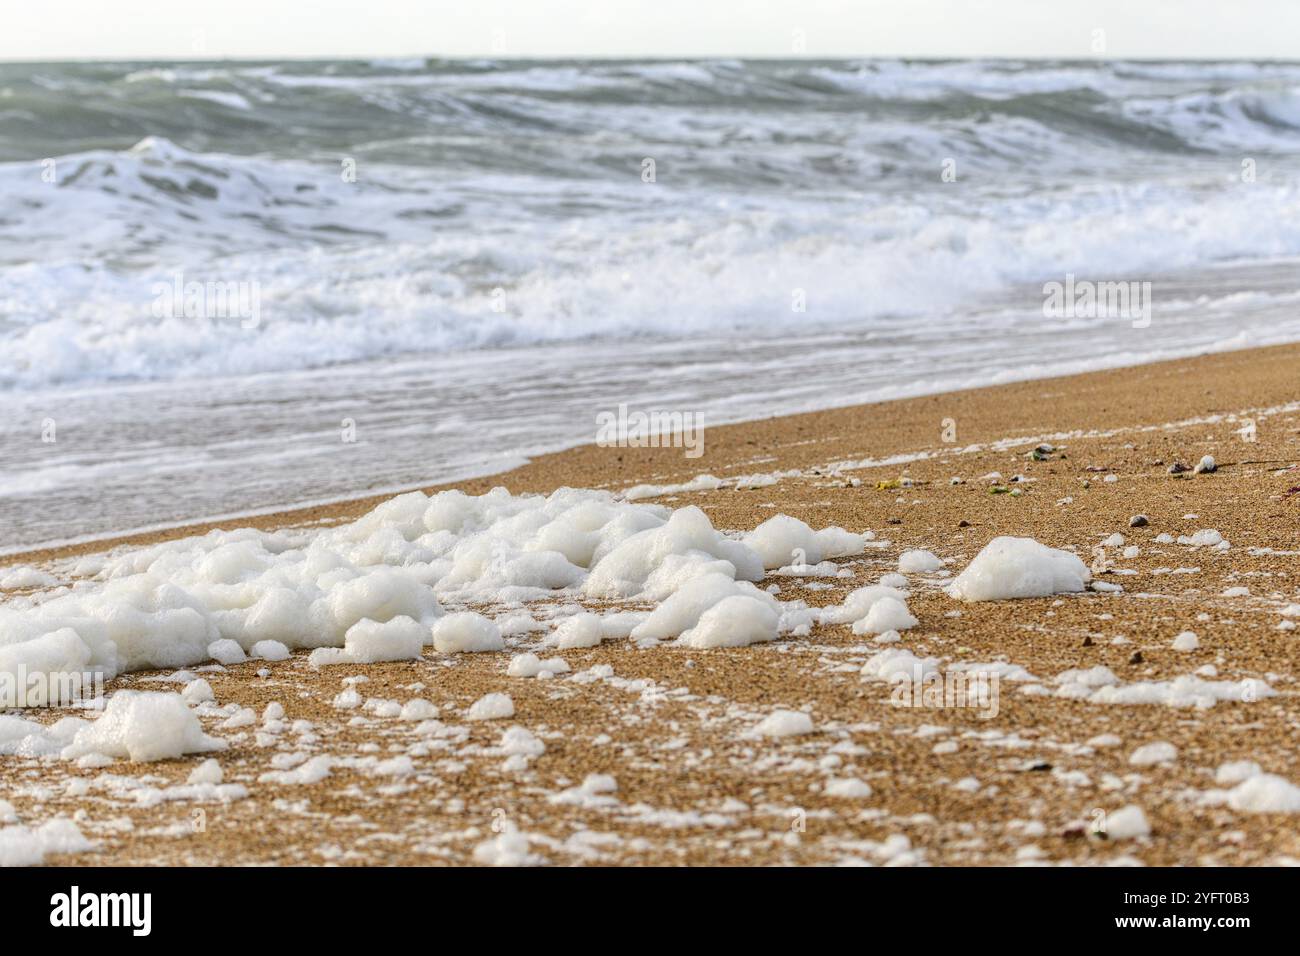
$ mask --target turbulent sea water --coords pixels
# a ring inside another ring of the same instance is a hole
[[[701,412],[711,422],[1300,338],[1300,65],[1260,63],[778,62],[408,62],[0,64],[0,549],[456,477],[509,465],[528,453],[594,439],[597,412],[618,405]],[[1045,318],[1043,282],[1079,279],[1152,281],[1153,321],[1144,329],[1116,316]],[[159,292],[179,283],[236,283],[255,292],[259,319],[158,311]],[[357,442],[340,441],[342,420],[355,421]]]

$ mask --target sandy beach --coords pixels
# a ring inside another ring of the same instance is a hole
[[[216,699],[194,710],[224,750],[147,763],[121,759],[91,767],[49,756],[0,756],[0,809],[31,827],[66,816],[92,846],[71,854],[50,848],[45,861],[99,864],[1017,864],[1273,864],[1300,861],[1294,814],[1296,700],[1297,520],[1300,503],[1300,346],[1284,346],[708,428],[703,457],[687,460],[679,448],[577,448],[454,487],[474,496],[503,485],[516,495],[570,487],[634,493],[637,504],[700,508],[719,531],[749,532],[776,514],[874,536],[860,552],[801,574],[768,570],[757,585],[816,610],[841,604],[850,592],[897,571],[902,552],[924,548],[944,562],[941,569],[907,573],[907,606],[918,622],[890,644],[814,615],[809,631],[743,647],[703,648],[611,638],[591,648],[538,649],[538,634],[508,635],[506,651],[442,654],[429,645],[419,660],[312,667],[304,650],[283,660],[140,670],[112,679],[107,690],[177,690],[202,677]],[[1075,552],[1093,570],[1093,589],[1041,598],[961,602],[943,590],[987,543],[1004,534]],[[897,706],[889,681],[862,670],[884,650],[904,650],[952,675],[968,664],[1001,665],[994,716],[976,706]],[[78,560],[109,550],[117,554],[214,530],[203,525],[5,559],[0,575],[23,565],[69,583]],[[269,530],[342,526],[381,504],[373,499],[261,517],[237,525]],[[1108,667],[1117,688],[1151,687],[1155,702],[1104,702],[1058,675]],[[1192,702],[1167,690],[1180,677],[1265,690]],[[545,678],[509,676],[511,656],[528,651],[564,660],[570,671]],[[652,608],[645,602],[583,599],[569,590],[552,602],[605,613]],[[763,721],[779,710],[807,715],[806,732],[766,736]],[[498,692],[512,699],[512,716],[470,720],[473,702]],[[185,781],[209,755],[220,763],[220,784]],[[49,724],[67,712],[29,709],[22,716]],[[1210,455],[1218,470],[1170,474]],[[3,598],[18,607],[34,589],[14,586]],[[397,706],[415,698],[430,704],[399,717]],[[320,780],[293,770],[328,765]],[[241,707],[256,717],[225,727]],[[336,699],[351,687],[359,707]]]

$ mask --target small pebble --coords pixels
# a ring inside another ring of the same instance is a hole
[[[1139,527],[1146,527],[1149,523],[1149,519],[1144,515],[1138,514],[1131,517],[1129,521],[1129,526],[1134,528]]]

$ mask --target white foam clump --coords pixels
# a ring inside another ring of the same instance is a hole
[[[1138,747],[1130,756],[1129,763],[1134,766],[1148,766],[1174,762],[1177,758],[1178,752],[1176,747],[1168,742],[1160,741]]]
[[[703,574],[683,584],[631,631],[631,637],[636,640],[676,638],[695,627],[706,612],[728,598],[737,596],[750,598],[766,605],[776,614],[779,604],[771,595],[746,581],[737,581],[724,573],[715,571]]]
[[[838,778],[827,781],[823,791],[826,796],[845,798],[863,798],[871,796],[873,791],[869,784],[857,778]]]
[[[294,769],[268,771],[258,777],[259,782],[287,786],[316,784],[331,776],[335,759],[325,753],[311,757]]]
[[[214,694],[210,684],[201,677],[188,682],[181,692],[181,696],[187,704],[196,705],[214,700]]]
[[[439,712],[438,708],[429,701],[421,698],[413,698],[402,705],[399,715],[400,719],[410,722],[426,720],[436,718]]]
[[[898,563],[898,571],[902,573],[927,573],[942,569],[943,561],[931,552],[926,550],[915,549],[905,551],[900,555]]]
[[[346,631],[344,648],[319,648],[310,653],[309,662],[314,666],[349,663],[356,664],[411,660],[419,657],[424,645],[430,638],[430,629],[406,616],[399,616],[382,623],[363,618]]]
[[[758,554],[765,569],[777,569],[788,564],[817,564],[825,558],[852,556],[863,552],[868,537],[836,527],[815,531],[802,521],[784,514],[778,514],[759,525],[756,529],[744,536],[744,544]]]
[[[896,632],[914,627],[919,621],[910,612],[905,602],[897,598],[886,596],[874,602],[866,615],[854,623],[852,629],[855,634],[884,634],[888,632]]]
[[[906,591],[893,587],[877,584],[858,588],[848,594],[840,605],[822,609],[819,613],[819,617],[822,622],[831,624],[852,623],[863,619],[868,616],[874,605],[883,600],[892,600],[905,604],[908,595]]]
[[[907,591],[877,583],[856,589],[846,596],[842,604],[822,609],[817,615],[822,623],[852,623],[854,634],[883,634],[893,631],[902,631],[915,626],[918,622],[906,605]]]
[[[251,656],[268,661],[275,662],[286,660],[292,655],[288,646],[282,642],[274,640],[264,640],[254,643],[250,651]]]
[[[581,612],[563,619],[551,635],[551,642],[561,650],[589,648],[597,646],[605,639],[601,616],[588,612]]]
[[[45,857],[50,854],[65,854],[86,852],[95,848],[95,844],[84,836],[74,822],[65,818],[56,818],[34,829],[20,825],[0,827],[0,867],[37,866],[45,862]]]
[[[1190,631],[1185,631],[1178,634],[1174,639],[1172,643],[1172,649],[1179,651],[1188,652],[1198,649],[1199,645],[1199,640],[1196,634]]]
[[[553,600],[558,592],[571,598],[665,600],[702,574],[720,574],[732,581],[733,594],[761,603],[785,621],[774,601],[737,585],[761,580],[766,566],[778,567],[799,547],[808,562],[860,552],[869,536],[834,528],[815,531],[799,520],[780,515],[739,540],[715,529],[702,509],[630,503],[603,491],[562,488],[548,496],[512,495],[501,487],[475,498],[453,490],[429,496],[417,491],[395,497],[349,525],[267,533],[253,529],[219,531],[104,557],[95,578],[63,592],[40,593],[18,605],[0,607],[0,667],[32,673],[96,671],[107,677],[144,668],[178,669],[213,660],[232,665],[249,656],[275,661],[296,650],[339,649],[358,660],[393,652],[376,649],[390,638],[407,654],[415,645],[396,639],[410,624],[379,632],[371,628],[403,617],[431,630],[435,647],[444,652],[501,647],[502,637],[486,619],[448,615],[444,608],[477,605],[520,606],[530,601]],[[694,629],[697,641],[714,642],[713,627],[698,631],[705,607],[691,620],[655,623],[669,637]],[[768,616],[747,603],[730,605],[745,611],[746,631],[755,639],[769,635]],[[346,648],[348,632],[362,621],[372,622],[356,633],[351,652]],[[608,638],[623,629],[604,621],[601,632]]]
[[[746,646],[755,643],[772,641],[778,637],[780,620],[777,612],[761,599],[744,595],[732,595],[724,598],[701,614],[696,625],[681,634],[680,643],[699,649]]]
[[[197,718],[179,693],[120,691],[110,699],[103,713],[98,719],[81,729],[62,753],[62,757],[69,760],[94,754],[145,762],[177,758],[189,753],[199,753],[225,749],[226,742],[206,736]]]
[[[1105,835],[1110,839],[1132,839],[1149,836],[1151,832],[1151,828],[1146,816],[1141,808],[1135,805],[1128,805],[1107,815],[1105,822]]]
[[[507,674],[513,677],[529,678],[538,677],[544,674],[552,675],[569,672],[571,668],[567,662],[560,658],[542,659],[531,653],[522,653],[513,657],[508,665]]]
[[[508,695],[501,693],[488,693],[475,701],[468,710],[466,716],[466,720],[477,721],[490,720],[506,718],[514,715],[515,709],[513,701]]]
[[[718,490],[724,486],[724,480],[710,474],[701,474],[686,482],[659,485],[651,484],[643,484],[634,486],[623,491],[620,496],[625,500],[634,501],[671,494]]]
[[[939,660],[933,657],[921,658],[906,649],[888,649],[877,653],[866,661],[860,671],[862,675],[890,681],[921,681],[939,672]]]
[[[1211,805],[1226,805],[1237,811],[1252,813],[1300,813],[1300,788],[1278,775],[1265,773],[1257,762],[1246,760],[1223,763],[1216,769],[1215,782],[1221,786],[1232,788],[1210,790],[1203,795],[1202,802]]]
[[[715,559],[731,566],[734,578],[752,581],[761,580],[765,562],[753,548],[744,543],[726,538],[714,529],[703,511],[693,506],[673,511],[665,522],[643,505],[636,514],[623,516],[615,525],[637,528],[631,535],[619,535],[619,542],[606,550],[596,547],[590,572],[581,588],[586,596],[610,599],[634,597],[644,591],[651,576],[671,556],[689,556],[698,559]]]
[[[224,779],[223,771],[218,761],[213,758],[207,758],[191,771],[187,778],[187,783],[193,785],[220,785]]]
[[[1276,691],[1262,680],[1250,678],[1239,681],[1208,681],[1193,675],[1183,675],[1168,681],[1139,681],[1124,685],[1108,667],[1098,666],[1087,669],[1070,669],[1055,677],[1058,697],[1086,700],[1091,703],[1118,705],[1163,705],[1180,708],[1189,707],[1208,709],[1220,702],[1251,702],[1278,695]]]
[[[754,728],[754,733],[763,736],[769,736],[778,737],[783,736],[804,735],[812,732],[814,728],[811,718],[808,714],[796,711],[784,710],[777,710],[767,716]]]
[[[1226,803],[1233,809],[1244,812],[1263,813],[1300,813],[1300,788],[1278,775],[1259,773],[1248,778],[1226,793]]]
[[[946,589],[952,598],[968,602],[1040,597],[1083,591],[1091,580],[1091,573],[1078,556],[1065,551],[1048,547],[1032,539],[1002,536],[994,539],[980,551],[970,564]]]
[[[504,640],[495,622],[481,614],[466,611],[448,614],[439,619],[432,628],[432,642],[437,650],[444,653],[497,651],[505,648]]]
[[[1256,761],[1230,761],[1219,766],[1216,771],[1215,782],[1221,785],[1230,785],[1237,784],[1263,773],[1261,766]]]
[[[539,756],[546,751],[545,743],[530,731],[523,727],[515,726],[506,730],[502,735],[498,748],[503,755],[510,757],[524,757],[531,758]]]
[[[19,566],[13,568],[0,570],[0,590],[9,590],[50,587],[59,584],[58,578],[37,568],[30,566]]]
[[[227,665],[241,663],[247,660],[247,655],[244,649],[235,641],[227,638],[223,638],[213,642],[208,646],[207,653],[210,658],[220,664]]]

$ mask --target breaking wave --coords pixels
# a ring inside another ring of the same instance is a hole
[[[918,320],[968,326],[974,304],[1067,272],[1124,278],[1221,262],[1264,262],[1300,255],[1300,66],[1273,64],[794,62],[499,63],[406,60],[355,63],[0,66],[0,390],[309,368],[400,354],[546,342],[779,331],[792,323],[871,329]],[[242,283],[256,291],[259,317],[253,325],[228,315],[159,314],[158,291],[180,283]]]

